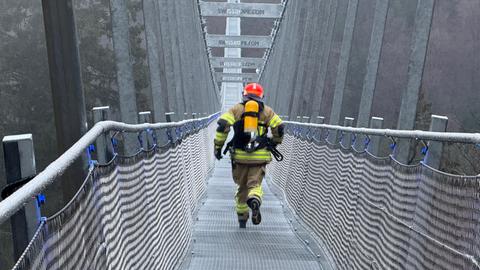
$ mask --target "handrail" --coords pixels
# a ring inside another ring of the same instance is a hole
[[[356,134],[374,136],[380,136],[404,139],[415,139],[428,141],[449,142],[453,143],[476,144],[480,144],[480,133],[470,133],[448,132],[436,132],[416,130],[403,130],[381,129],[362,128],[338,126],[338,125],[319,124],[288,121],[283,122],[287,124],[293,124],[306,127],[311,127]]]
[[[148,129],[158,129],[175,127],[194,122],[206,120],[218,115],[218,113],[206,117],[197,119],[193,119],[169,123],[158,123],[152,124],[148,123],[135,125],[111,121],[107,121],[99,122],[62,155],[53,162],[34,178],[18,190],[4,200],[0,202],[0,225],[9,218],[28,202],[33,197],[45,190],[48,186],[55,182],[73,163],[85,153],[85,149],[94,142],[98,137],[107,132],[113,131],[132,132],[137,132]]]

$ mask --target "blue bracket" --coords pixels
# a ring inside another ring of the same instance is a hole
[[[172,134],[171,129],[166,129],[166,132],[167,138],[170,142],[172,144],[174,143]]]
[[[38,194],[36,197],[36,204],[35,202],[36,209],[36,213],[37,219],[39,223],[43,220],[47,218],[43,217],[42,216],[41,211],[41,207],[45,204],[46,200],[46,198],[44,194]]]
[[[371,142],[371,138],[367,135],[364,141],[365,147],[367,148]]]
[[[182,132],[180,127],[176,127],[175,130],[176,141],[178,141],[178,138],[181,138],[181,132]]]
[[[137,136],[138,141],[141,149],[143,150],[145,149],[144,147],[144,143],[142,137],[142,135],[144,131],[143,130],[139,132]]]
[[[423,146],[421,150],[421,154],[426,156],[428,152],[429,148],[428,144],[423,140],[421,140],[421,142],[423,145]]]
[[[155,148],[158,144],[158,140],[156,134],[156,132],[155,131],[151,129],[147,129],[147,133],[151,135],[154,146]]]
[[[342,131],[340,131],[340,135],[339,140],[340,144],[343,140],[344,136],[344,132]]]
[[[112,150],[113,154],[116,155],[118,154],[118,140],[115,138],[116,134],[111,138],[110,142],[111,140]]]
[[[328,128],[325,133],[325,140],[327,141],[330,135],[330,131]]]
[[[389,146],[392,152],[394,152],[397,146],[397,141],[392,137],[390,136],[388,137],[391,141],[392,142]]]
[[[95,146],[96,145],[92,144],[87,147],[87,154],[88,164],[89,166],[93,166],[96,162],[96,161],[92,159],[92,153],[94,153],[96,149],[95,150]]]
[[[397,144],[395,143],[393,143],[389,145],[389,147],[392,151],[396,149]]]

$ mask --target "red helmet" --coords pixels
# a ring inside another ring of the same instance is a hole
[[[243,94],[244,97],[250,97],[254,99],[263,99],[264,95],[264,91],[262,86],[260,84],[256,83],[250,83],[245,86]]]

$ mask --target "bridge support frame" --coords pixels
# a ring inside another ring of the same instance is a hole
[[[346,134],[343,134],[341,142],[340,142],[342,146],[348,149],[350,149],[352,146],[352,138],[353,134],[349,133],[344,133]],[[347,127],[353,127],[353,126],[355,119],[350,117],[345,117],[344,122],[344,126]]]
[[[85,134],[87,130],[85,99],[82,84],[82,80],[74,10],[73,0],[43,0],[42,4],[45,28],[52,95],[54,109],[56,132],[57,150],[60,155],[67,150]],[[63,201],[65,205],[76,193],[81,184],[83,179],[87,172],[87,158],[85,153],[62,177],[63,178],[62,185]]]
[[[108,144],[108,140],[106,134],[103,134],[103,136],[99,136],[96,141],[96,155],[97,161],[101,164],[106,164],[109,160],[112,154],[109,150]],[[92,109],[93,115],[94,123],[97,123],[103,121],[110,120],[109,117],[110,107],[108,106],[104,106],[106,107],[95,107]]]
[[[143,112],[139,112],[139,124],[148,123],[152,123],[152,113],[149,111],[145,111]],[[142,146],[144,150],[150,149],[153,145],[154,144],[150,142],[149,138],[148,134],[149,135],[147,130],[145,130],[141,135],[141,137],[143,144]]]
[[[443,152],[443,142],[438,142],[430,141],[428,144],[428,150],[426,155],[424,159],[424,163],[429,166],[435,169],[440,169],[442,156]],[[432,115],[431,120],[430,131],[439,132],[446,132],[448,124],[448,117],[436,115]]]
[[[381,152],[380,149],[382,139],[383,138],[378,136],[374,136],[370,138],[370,141],[367,147],[367,151],[374,156],[379,157]],[[372,117],[371,120],[370,124],[370,128],[375,129],[383,129],[383,127],[384,119],[379,117]]]
[[[22,134],[24,135],[8,136],[4,137],[2,141],[3,145],[7,184],[12,184],[22,179],[36,175],[36,167],[33,140],[32,134]],[[17,261],[20,257],[28,245],[29,241],[33,238],[38,226],[40,218],[40,213],[37,204],[37,199],[32,199],[32,201],[26,204],[25,207],[13,215],[10,221],[12,231],[13,249],[14,260]]]

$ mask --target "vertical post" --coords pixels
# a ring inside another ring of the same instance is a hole
[[[350,148],[352,145],[352,134],[350,133],[344,133],[341,143],[345,148]],[[345,117],[344,122],[344,126],[347,127],[353,127],[353,124],[355,119],[350,117]]]
[[[357,127],[366,127],[371,114],[371,110],[374,98],[374,96],[381,53],[385,27],[389,5],[389,0],[377,0],[376,2],[374,19],[369,50],[367,62],[366,71],[358,115]],[[356,144],[357,149],[362,144]]]
[[[317,116],[316,119],[316,123],[319,124],[324,124],[325,122],[325,117],[321,116]]]
[[[380,155],[380,145],[382,138],[378,136],[373,136],[370,138],[370,142],[367,148],[367,151],[374,156],[379,157]],[[370,127],[373,129],[382,129],[384,120],[383,118],[376,117],[372,117],[371,120]]]
[[[342,111],[345,88],[347,76],[348,66],[350,58],[351,51],[354,31],[358,8],[359,0],[349,0],[344,32],[339,63],[337,69],[337,74],[334,95],[331,112],[330,119],[330,124],[335,125],[339,125]],[[334,141],[332,142],[336,142],[337,138],[333,137]],[[334,131],[331,136],[336,135]]]
[[[424,160],[425,164],[435,169],[440,169],[441,161],[443,150],[443,143],[441,142],[430,141],[428,144],[428,150]],[[435,115],[432,115],[431,120],[430,131],[439,132],[446,132],[448,124],[448,117]]]
[[[146,111],[144,112],[140,112],[139,115],[139,122],[140,124],[147,123],[151,123],[151,113],[150,111]],[[154,144],[149,142],[149,137],[147,131],[144,131],[142,134],[142,141],[143,143],[142,148],[146,150],[153,146],[153,145]]]
[[[86,113],[84,93],[82,87],[81,71],[73,4],[73,0],[42,0],[42,6],[43,10],[48,56],[56,129],[57,149],[58,153],[62,154],[85,134],[87,129]],[[86,173],[87,165],[86,153],[82,158],[75,162],[63,176],[62,182],[63,198],[65,203],[69,201],[75,194],[80,186]]]
[[[136,104],[136,98],[133,74],[133,69],[130,55],[129,30],[129,21],[126,0],[110,0],[113,41],[115,57],[117,82],[118,83],[121,117],[122,121],[131,124],[136,124],[136,113],[137,109]]]
[[[31,134],[23,134],[25,135],[9,136],[3,137],[4,158],[5,162],[6,176],[7,184],[12,184],[22,179],[36,175],[35,157],[34,152],[33,139]],[[15,260],[18,260],[32,238],[37,228],[40,216],[37,206],[36,200],[32,199],[32,201],[19,211],[13,215],[11,219],[12,233],[14,248],[14,254]]]
[[[167,123],[168,122],[175,122],[176,118],[175,120],[175,112],[168,112],[166,113],[165,114]]]
[[[197,117],[197,113],[192,113],[192,119],[196,119]]]
[[[118,85],[119,97],[120,105],[121,121],[130,124],[137,124],[137,107],[133,71],[133,66],[130,53],[131,50],[129,32],[129,20],[126,0],[110,0],[110,10],[111,16],[113,41],[116,69],[116,78]],[[132,154],[136,152],[136,136],[126,132],[124,135],[125,140],[124,145],[124,150],[126,154]]]
[[[403,93],[397,128],[403,130],[414,130],[416,117],[419,94],[421,86],[429,38],[432,20],[435,1],[433,0],[419,0],[417,6],[415,22],[415,28],[411,48],[411,52],[408,70],[408,78],[407,87]],[[395,154],[396,159],[403,163],[407,163],[410,152],[410,144],[409,140],[399,140],[398,150]]]
[[[160,35],[159,14],[158,0],[143,0],[143,10],[145,25],[145,31],[147,51],[150,81],[152,96],[152,102],[154,114],[154,118],[156,122],[160,122],[164,121],[164,114],[168,107],[168,93],[167,88],[164,55],[165,48],[161,46],[162,42]]]
[[[323,24],[324,29],[321,33],[324,37],[319,37],[318,41],[320,41],[320,49],[313,59],[320,59],[314,66],[314,70],[320,70],[319,72],[317,85],[319,85],[318,91],[315,91],[315,94],[313,98],[313,116],[320,114],[320,109],[325,90],[325,83],[327,78],[328,66],[329,65],[321,63],[329,63],[330,55],[334,38],[334,34],[335,26],[337,22],[337,12],[341,5],[338,0],[333,0],[328,3],[327,10],[328,15],[325,15],[325,19]]]
[[[102,134],[104,135],[99,136],[96,141],[96,151],[97,161],[101,164],[105,164],[109,161],[110,157],[109,149],[108,147],[106,134]],[[106,107],[95,107],[92,109],[93,113],[94,124],[103,121],[109,120],[109,113],[110,107],[108,106],[104,106]]]
[[[321,116],[317,116],[315,119],[315,123],[318,124],[324,124],[325,122],[325,117]],[[321,141],[323,137],[324,130],[322,128],[319,133],[318,131],[318,135],[317,135],[319,140]]]
[[[144,123],[151,123],[151,113],[150,111],[146,111],[144,112],[140,112],[139,115],[139,123],[143,124]]]

